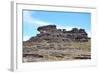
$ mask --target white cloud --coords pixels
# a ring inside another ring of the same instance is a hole
[[[52,24],[53,23],[43,21],[34,17],[32,17],[32,14],[36,13],[32,11],[33,12],[28,11],[25,11],[24,14],[24,21],[30,24],[33,24],[33,26],[40,26]]]
[[[25,36],[24,34],[23,41],[25,41],[29,40],[31,36]]]
[[[85,31],[88,33],[88,37],[91,37],[91,32],[89,31]]]
[[[76,28],[80,29],[82,27],[76,26],[77,27],[69,26],[65,26],[57,25],[57,28],[60,29],[66,29],[68,31],[73,29],[71,28]]]
[[[72,29],[73,28],[69,26],[65,26],[57,25],[57,29],[66,29],[67,31]]]

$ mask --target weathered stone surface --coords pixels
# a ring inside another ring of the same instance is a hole
[[[33,42],[40,42],[44,40],[46,40],[48,42],[63,42],[76,41],[83,42],[88,41],[88,36],[84,29],[71,28],[73,29],[69,31],[67,31],[64,29],[58,29],[57,30],[56,25],[49,25],[45,26],[38,27],[38,29],[37,30],[41,33],[36,35],[38,36],[32,37],[26,42],[30,41]]]
[[[32,62],[45,61],[49,61],[64,60],[82,59],[91,59],[91,38],[88,37],[88,35],[84,29],[71,28],[73,29],[69,31],[66,31],[66,29],[58,29],[57,30],[56,25],[48,25],[46,26],[42,26],[37,28],[37,29],[40,33],[35,36],[31,37],[29,40],[25,41],[23,41],[23,62]]]

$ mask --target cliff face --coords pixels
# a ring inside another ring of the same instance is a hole
[[[36,35],[38,36],[36,36],[31,38],[27,41],[36,42],[40,42],[44,40],[48,42],[59,42],[57,43],[62,42],[76,41],[83,42],[87,42],[88,41],[88,37],[87,34],[84,29],[71,28],[73,29],[69,31],[67,31],[64,29],[58,29],[57,30],[56,25],[50,25],[46,26],[38,27],[38,29],[37,30],[41,33]]]
[[[84,29],[79,29],[75,28],[71,29],[73,30],[67,31],[64,29],[58,29],[57,30],[56,25],[50,25],[46,26],[38,27],[38,29],[37,29],[40,33],[36,36],[32,37],[27,41],[23,41],[23,62],[31,62],[46,61],[53,61],[66,60],[81,59],[91,59],[91,42],[90,44],[91,40],[87,38],[89,37],[88,36]]]

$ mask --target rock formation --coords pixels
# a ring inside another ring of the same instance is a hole
[[[40,42],[44,40],[46,40],[48,42],[64,42],[73,41],[86,42],[88,41],[88,36],[84,29],[71,28],[73,29],[69,31],[66,31],[66,29],[58,29],[57,30],[56,25],[49,25],[45,26],[38,27],[38,29],[37,30],[41,33],[36,35],[38,36],[32,37],[27,41],[34,42]]]
[[[81,59],[91,59],[91,46],[90,39],[89,39],[87,34],[84,29],[71,28],[73,29],[69,31],[68,31],[65,29],[58,29],[57,30],[56,25],[48,25],[46,26],[42,26],[37,28],[37,29],[40,33],[35,36],[31,37],[29,40],[25,41],[23,41],[23,62],[31,62],[46,61],[53,61],[66,60]]]

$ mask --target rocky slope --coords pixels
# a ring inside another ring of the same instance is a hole
[[[36,30],[40,31],[40,34],[36,34],[38,35],[34,37],[32,37],[27,41],[23,41],[23,62],[34,62],[49,61],[55,61],[70,60],[75,60],[80,59],[78,60],[85,59],[91,59],[91,40],[88,36],[84,29],[80,29],[74,28],[70,31],[66,31],[65,29],[57,29],[55,25],[49,25],[47,26],[40,27]]]

